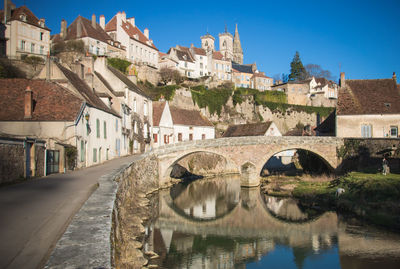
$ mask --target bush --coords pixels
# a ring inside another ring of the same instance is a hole
[[[233,90],[232,88],[207,89],[203,85],[193,87],[191,91],[192,97],[193,102],[201,108],[207,107],[210,114],[212,115],[216,113],[219,116],[222,110],[222,108],[227,102],[232,94]]]
[[[128,68],[132,63],[129,61],[118,58],[109,58],[107,59],[108,65],[109,65],[117,69],[125,74],[127,73],[127,70]]]
[[[44,63],[44,59],[42,57],[36,56],[27,56],[25,57],[24,57],[23,61],[28,64],[32,65],[32,67],[33,67],[35,71],[37,67],[40,64]]]

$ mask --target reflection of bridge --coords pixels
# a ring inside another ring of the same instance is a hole
[[[168,190],[161,191],[159,195],[159,217],[154,226],[162,231],[178,231],[185,233],[196,235],[202,235],[209,234],[219,236],[241,237],[254,238],[261,238],[279,236],[288,237],[294,240],[309,241],[315,235],[323,235],[330,236],[336,233],[337,229],[337,218],[335,213],[325,213],[318,218],[312,221],[300,223],[287,223],[272,216],[267,209],[258,189],[241,188],[239,204],[228,213],[214,220],[204,221],[200,221],[181,214],[174,208],[172,199]]]
[[[204,152],[213,153],[224,157],[227,161],[227,165],[226,169],[230,172],[237,172],[241,174],[241,186],[255,186],[259,185],[259,175],[265,162],[271,158],[276,153],[292,149],[303,149],[314,153],[320,157],[327,165],[333,169],[337,168],[339,164],[337,154],[337,148],[343,145],[343,139],[332,137],[268,137],[260,136],[258,137],[239,137],[192,141],[161,147],[155,150],[154,154],[157,158],[159,162],[159,175],[160,183],[167,181],[171,172],[173,165],[186,156],[199,152]]]

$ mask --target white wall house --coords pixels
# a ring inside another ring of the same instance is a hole
[[[121,103],[121,113],[123,125],[123,135],[122,148],[129,148],[129,143],[132,143],[132,153],[139,153],[151,149],[151,136],[153,123],[152,114],[152,99],[144,93],[134,82],[137,78],[133,76],[127,76],[114,68],[106,64],[106,57],[98,57],[94,64],[94,70],[99,73],[113,90],[118,97]]]
[[[211,122],[201,115],[199,111],[182,109],[175,107],[170,107],[168,102],[154,102],[153,107],[153,121],[155,125],[153,129],[153,133],[154,147],[186,141],[196,140],[213,139],[215,138],[215,128]]]
[[[126,49],[126,58],[132,62],[136,64],[144,64],[153,67],[158,68],[158,50],[150,38],[149,33],[149,29],[145,28],[143,32],[135,25],[135,17],[126,18],[126,12],[118,12],[106,25],[104,29],[113,39],[121,43]]]
[[[45,24],[45,19],[39,19],[25,6],[16,8],[14,4],[8,0],[5,3],[5,10],[0,14],[0,18],[6,27],[5,33],[6,43],[6,55],[9,57],[19,57],[22,55],[32,55],[46,57],[50,49],[50,29]]]
[[[193,43],[190,47],[176,46],[176,49],[183,51],[190,54],[192,61],[193,59],[194,65],[191,66],[193,70],[190,77],[195,78],[199,78],[205,76],[207,76],[211,74],[208,69],[209,69],[209,64],[208,57],[205,50],[201,48],[194,47]]]

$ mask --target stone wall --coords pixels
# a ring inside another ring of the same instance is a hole
[[[112,215],[113,226],[112,227],[111,237],[113,264],[116,268],[140,268],[148,263],[145,254],[142,250],[142,246],[145,238],[145,223],[151,218],[156,218],[158,210],[157,205],[150,205],[147,196],[158,188],[158,163],[156,158],[152,155],[144,154],[144,158],[135,162],[126,170],[122,176],[118,178],[119,184]]]
[[[137,68],[137,76],[139,80],[144,81],[148,81],[154,85],[157,85],[160,79],[159,76],[158,69],[144,65],[139,65],[141,66],[136,66]]]
[[[0,184],[5,183],[9,183],[24,178],[24,154],[25,150],[24,149],[23,144],[0,144]]]

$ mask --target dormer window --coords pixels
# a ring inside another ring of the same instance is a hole
[[[137,41],[139,38],[138,34],[135,34],[134,37]]]
[[[390,108],[391,107],[391,103],[384,103],[385,107]]]
[[[27,18],[25,14],[21,14],[20,17],[21,20],[25,22],[26,22],[26,20]]]

